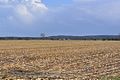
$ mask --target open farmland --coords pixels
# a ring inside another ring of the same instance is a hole
[[[69,41],[46,41],[48,40],[42,41],[37,40],[35,41],[30,40],[26,41],[20,41],[15,40],[17,41],[12,40],[14,41],[0,41],[0,80],[2,79],[5,80],[9,79],[10,80],[22,79],[29,80],[87,80],[91,79],[94,80],[99,79],[103,77],[120,77],[120,42],[118,41]]]

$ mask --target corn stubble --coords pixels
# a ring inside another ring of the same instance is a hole
[[[100,79],[105,76],[109,77],[113,76],[114,77],[119,77],[120,75],[120,42],[114,41],[66,41],[26,41],[22,40],[24,41],[0,41],[0,80],[26,80],[91,80],[89,79],[93,80]]]

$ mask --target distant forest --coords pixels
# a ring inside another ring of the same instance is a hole
[[[46,36],[36,37],[0,37],[0,40],[120,40],[120,35],[101,35],[87,36],[69,36],[62,35],[58,36],[52,36],[44,37]]]

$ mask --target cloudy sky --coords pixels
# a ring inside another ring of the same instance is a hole
[[[48,35],[93,35],[100,35],[107,34],[111,35],[112,34],[116,34],[120,33],[120,0],[41,0],[0,0],[0,36],[39,36],[41,32],[42,33],[46,33]]]

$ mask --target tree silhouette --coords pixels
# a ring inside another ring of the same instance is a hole
[[[45,33],[41,33],[40,36],[44,38],[46,36]]]

